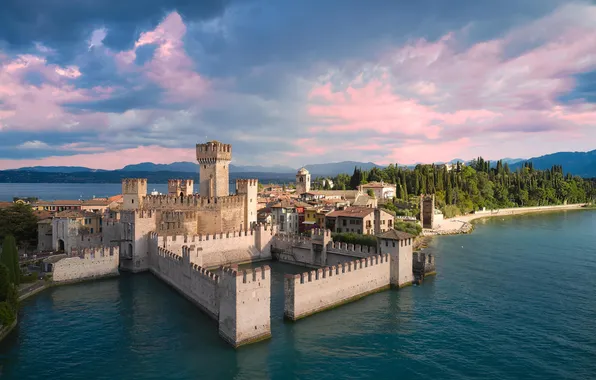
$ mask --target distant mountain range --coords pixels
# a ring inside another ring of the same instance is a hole
[[[133,165],[128,165],[118,170],[105,170],[82,167],[73,167],[59,166],[45,167],[39,166],[0,171],[0,182],[32,182],[36,183],[47,182],[57,182],[61,183],[72,182],[116,183],[127,177],[146,177],[151,183],[158,183],[167,182],[167,178],[194,178],[198,180],[198,164],[191,162],[176,162],[169,164],[157,164],[146,162]],[[565,173],[570,173],[589,178],[596,178],[596,150],[588,152],[561,152],[528,159],[514,158],[506,158],[501,160],[509,165],[512,170],[522,167],[524,163],[530,161],[536,169],[548,169],[554,165],[562,165]],[[244,166],[230,165],[230,175],[231,179],[246,177],[258,178],[261,182],[288,182],[294,179],[297,168],[277,165],[273,166]],[[355,166],[365,170],[369,170],[375,167],[383,168],[384,166],[369,162],[343,161],[343,162],[316,164],[304,166],[314,176],[334,176],[341,173],[352,174]],[[469,162],[461,159],[455,159],[446,163]]]
[[[509,164],[511,169],[516,169],[523,166],[524,162],[532,162],[534,168],[541,170],[548,169],[555,165],[562,165],[564,173],[569,173],[587,178],[596,178],[596,149],[588,152],[560,152],[532,158]]]

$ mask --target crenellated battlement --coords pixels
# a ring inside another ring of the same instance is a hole
[[[320,228],[316,228],[311,230],[311,235],[313,239],[321,240],[324,237],[331,237],[331,230],[327,229]]]
[[[236,182],[237,188],[239,187],[254,186],[258,186],[258,179],[237,179]]]
[[[198,210],[205,209],[217,209],[229,207],[238,207],[244,204],[246,197],[244,194],[240,194],[220,197],[203,197],[197,194],[178,196],[169,194],[167,195],[148,195],[143,198],[143,209],[148,210],[170,209],[178,207],[187,208],[193,208]]]
[[[194,272],[201,277],[208,281],[210,281],[216,284],[218,284],[220,280],[220,277],[216,274],[196,264],[191,264],[191,268],[193,272]]]
[[[118,246],[114,247],[99,246],[95,247],[72,250],[72,255],[61,259],[52,265],[52,278],[55,283],[63,283],[80,281],[88,279],[110,276],[114,276],[119,274],[118,270],[120,257],[120,250]]]
[[[390,254],[385,253],[302,273],[293,275],[285,275],[284,284],[285,300],[284,313],[286,317],[292,320],[296,320],[307,316],[362,297],[389,287],[390,283],[390,274],[392,259]]]
[[[267,265],[255,268],[243,270],[238,270],[237,265],[230,266],[221,268],[222,277],[224,281],[236,281],[237,284],[251,284],[266,280],[270,280],[271,276],[271,268]]]
[[[186,220],[196,220],[198,216],[197,211],[162,211],[160,214],[160,220],[164,222],[183,222]]]
[[[268,231],[273,234],[273,229],[272,225],[268,230],[267,226],[261,224],[252,227],[252,228],[239,231],[234,231],[225,233],[211,234],[185,234],[165,236],[154,233],[159,247],[167,247],[177,243],[192,243],[196,244],[203,242],[217,240],[240,238],[250,236],[255,236],[256,232],[262,229],[262,233]]]
[[[224,144],[220,142],[216,141],[211,141],[206,143],[196,145],[196,153],[197,161],[201,164],[208,164],[213,163],[217,161],[230,161],[232,156],[232,146],[229,144]]]
[[[162,257],[170,259],[178,262],[182,261],[182,256],[178,255],[175,253],[162,247],[157,246],[157,254]]]
[[[377,265],[386,264],[390,262],[390,258],[389,254],[381,254],[356,260],[349,262],[326,267],[311,271],[293,275],[289,274],[284,275],[286,279],[294,279],[298,285],[327,278],[359,270]]]
[[[147,190],[147,178],[126,178],[122,180],[122,194],[146,194]]]
[[[361,254],[368,255],[377,253],[376,247],[373,247],[361,245],[357,245],[340,242],[329,242],[327,245],[327,251],[333,251],[348,254]]]
[[[174,196],[187,195],[192,195],[194,188],[194,180],[190,179],[168,179],[168,194]]]
[[[301,245],[308,244],[312,242],[311,238],[306,236],[291,234],[282,234],[278,233],[275,237],[277,241],[284,242],[288,242],[288,243]]]
[[[120,220],[122,222],[134,222],[135,219],[154,219],[156,216],[156,212],[153,210],[140,210],[127,210],[121,211],[121,215]]]

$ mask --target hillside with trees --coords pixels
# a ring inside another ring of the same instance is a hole
[[[507,163],[500,162],[492,163],[479,157],[466,166],[457,162],[450,171],[445,165],[417,165],[413,170],[392,164],[385,168],[373,168],[369,170],[354,169],[353,175],[341,174],[333,178],[335,189],[356,189],[358,185],[376,181],[382,181],[397,185],[394,204],[388,204],[387,208],[396,209],[395,205],[410,203],[413,208],[417,207],[415,197],[427,193],[434,193],[436,197],[436,205],[448,217],[484,208],[491,209],[534,206],[555,205],[570,203],[594,202],[596,198],[596,180],[583,178],[564,173],[561,165],[555,165],[547,170],[536,170],[530,161],[516,170],[511,170]]]

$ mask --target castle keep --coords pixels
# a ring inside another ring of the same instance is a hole
[[[135,272],[149,271],[179,292],[217,322],[220,336],[235,347],[270,337],[271,269],[267,265],[249,270],[240,270],[237,265],[273,259],[316,269],[299,275],[288,275],[284,282],[286,318],[295,320],[386,288],[406,286],[434,271],[433,257],[412,256],[412,235],[390,229],[377,235],[377,247],[369,247],[333,242],[329,229],[312,229],[309,237],[279,233],[275,225],[257,224],[257,203],[258,181],[254,179],[237,179],[235,195],[229,195],[229,167],[232,157],[232,146],[213,141],[196,145],[196,154],[200,169],[199,194],[194,193],[194,181],[187,179],[172,179],[168,181],[168,194],[147,194],[147,178],[129,178],[122,181],[122,204],[119,211],[106,213],[99,238],[80,245],[77,253],[54,263],[54,281],[64,282],[115,274],[120,270]],[[301,175],[303,190],[308,191],[311,176],[305,170]]]

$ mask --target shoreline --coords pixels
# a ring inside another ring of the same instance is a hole
[[[473,221],[486,218],[510,216],[549,212],[588,209],[588,204],[584,203],[578,204],[530,207],[508,208],[479,212],[473,214],[469,214],[446,219],[438,223],[438,227],[433,229],[423,229],[420,237],[428,237],[446,235],[454,235],[471,233],[474,228]]]

